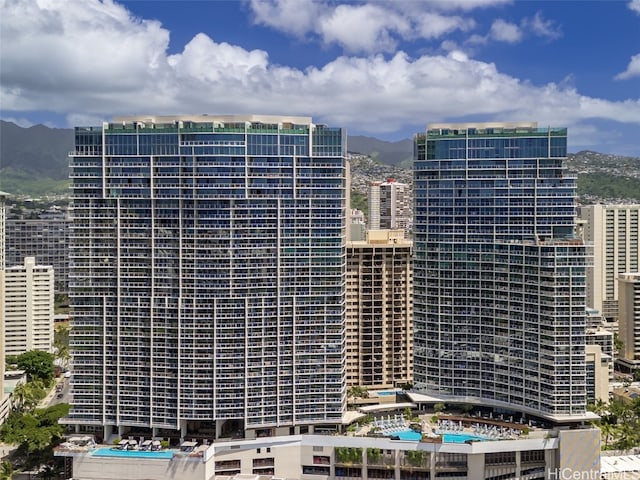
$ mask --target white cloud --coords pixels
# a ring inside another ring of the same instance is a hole
[[[496,41],[514,44],[521,42],[524,38],[533,36],[544,38],[551,40],[556,39],[562,36],[562,32],[561,27],[551,20],[544,19],[541,12],[537,12],[533,17],[526,17],[521,20],[519,24],[509,22],[503,19],[497,19],[493,22],[489,31],[486,35],[474,34],[469,37],[464,43],[468,46],[476,46],[485,45],[492,41]]]
[[[501,19],[498,19],[493,22],[489,33],[489,37],[497,41],[509,43],[518,43],[522,38],[522,32],[519,26]]]
[[[253,12],[255,22],[295,36],[302,37],[309,33],[314,31],[314,22],[328,9],[323,3],[315,1],[307,1],[302,6],[300,0],[251,0],[250,6]]]
[[[463,31],[467,31],[475,27],[475,20],[456,16],[445,16],[437,13],[425,12],[416,19],[418,36],[422,38],[438,38],[448,33],[458,30]]]
[[[625,80],[634,77],[640,77],[640,53],[631,57],[631,58],[626,70],[622,72],[615,76],[615,79],[620,80]]]
[[[317,28],[325,43],[336,43],[343,46],[347,51],[356,52],[367,52],[394,51],[397,41],[393,38],[396,33],[405,38],[411,30],[409,22],[401,16],[396,13],[375,5],[367,4],[365,5],[339,5],[328,15],[320,18]]]
[[[9,116],[9,117],[2,116],[1,118],[2,120],[7,122],[11,122],[23,128],[28,128],[34,125],[34,122],[26,118],[22,117],[18,118]]]
[[[300,38],[320,38],[325,45],[336,44],[349,53],[366,53],[389,52],[394,50],[400,40],[428,39],[439,38],[456,30],[467,31],[475,26],[474,20],[456,15],[443,14],[438,11],[455,9],[466,10],[478,7],[503,3],[503,0],[471,0],[449,5],[448,3],[422,1],[408,2],[337,3],[318,0],[301,3],[300,0],[252,0],[250,4],[254,18],[254,22]]]
[[[444,11],[446,10],[450,11],[455,10],[468,11],[481,8],[485,8],[505,4],[512,3],[512,0],[433,0],[428,2],[428,3]]]
[[[631,0],[628,5],[630,9],[634,11],[639,14],[640,14],[640,0]]]
[[[560,125],[586,124],[594,118],[640,125],[640,100],[612,101],[581,95],[570,83],[535,85],[503,73],[493,64],[471,59],[451,42],[449,55],[424,55],[413,59],[401,51],[389,58],[379,54],[367,57],[342,56],[321,66],[301,69],[271,64],[267,52],[218,42],[204,34],[198,34],[178,53],[167,56],[168,32],[159,24],[134,18],[121,6],[95,1],[71,2],[51,0],[42,9],[33,1],[22,1],[4,5],[0,21],[0,102],[5,116],[21,118],[29,111],[63,112],[71,123],[93,121],[98,123],[104,118],[122,114],[245,113],[311,115],[316,121],[379,134],[421,129],[428,121],[446,121],[466,117],[500,120],[536,119],[543,124]],[[5,41],[10,30],[14,41]]]
[[[537,12],[532,18],[525,18],[522,22],[523,27],[531,31],[535,36],[551,39],[556,39],[562,36],[562,32],[559,26],[553,21],[544,19],[541,12]]]

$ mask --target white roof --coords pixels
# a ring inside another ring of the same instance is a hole
[[[640,455],[628,455],[624,456],[601,456],[601,473],[604,474],[610,473],[612,474],[626,472],[640,472]],[[611,478],[618,478],[614,475],[611,475]]]
[[[359,407],[359,411],[366,413],[374,412],[379,411],[383,411],[398,410],[408,408],[417,408],[415,403],[404,402],[406,403],[394,403],[382,404],[370,405]]]

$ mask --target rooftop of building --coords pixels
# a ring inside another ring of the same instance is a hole
[[[312,117],[306,116],[292,116],[288,115],[284,116],[274,115],[248,114],[237,115],[197,114],[180,114],[178,115],[145,115],[117,116],[113,118],[113,123],[130,123],[134,122],[155,124],[157,123],[162,124],[182,121],[201,122],[221,122],[219,123],[234,122],[265,123],[269,124],[278,123],[308,124],[312,123]]]
[[[430,138],[445,137],[486,136],[529,136],[533,135],[538,136],[546,135],[557,136],[566,136],[568,130],[563,127],[538,127],[538,122],[482,122],[478,123],[445,123],[431,124],[427,125],[427,136]]]
[[[620,274],[618,280],[624,281],[635,282],[640,282],[640,272],[626,272]]]

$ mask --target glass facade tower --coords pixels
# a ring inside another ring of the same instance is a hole
[[[315,125],[306,117],[242,116],[191,116],[117,119],[101,127],[75,128],[76,146],[71,158],[73,225],[71,233],[70,296],[73,313],[71,348],[73,353],[72,408],[68,423],[83,425],[102,425],[109,429],[146,428],[188,431],[197,423],[210,422],[220,436],[228,419],[243,425],[245,430],[341,422],[346,397],[344,349],[346,241],[346,133],[342,129]]]
[[[576,178],[567,174],[565,166],[567,131],[561,128],[538,128],[535,123],[520,124],[452,124],[428,126],[426,133],[415,136],[414,380],[417,390],[433,393],[445,400],[491,405],[534,414],[554,420],[568,419],[585,414],[586,398],[585,353],[585,275],[586,253],[584,243],[575,237],[576,211]]]

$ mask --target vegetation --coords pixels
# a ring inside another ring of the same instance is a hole
[[[20,412],[30,412],[34,410],[41,400],[45,398],[48,390],[46,385],[39,379],[30,382],[18,384],[15,388],[12,394],[12,408]]]
[[[640,199],[640,182],[635,178],[618,176],[601,172],[596,173],[590,173],[580,174],[578,178],[578,195],[581,197],[587,195],[602,198]]]
[[[34,175],[33,172],[29,172],[11,168],[3,168],[0,177],[0,190],[10,192],[15,195],[30,195],[37,196],[45,194],[68,194],[69,190],[69,180],[57,180],[50,178]]]
[[[55,354],[55,359],[59,361],[59,365],[63,368],[68,368],[68,364],[70,359],[69,340],[70,326],[66,323],[55,325],[54,334],[54,343],[53,343]]]
[[[425,460],[426,456],[426,452],[418,450],[411,450],[405,452],[405,456],[408,463],[413,466],[420,466],[424,465]]]
[[[41,380],[45,387],[51,386],[54,376],[54,359],[53,355],[47,352],[35,350],[32,350],[19,355],[16,360],[16,364],[19,369],[24,370],[29,381]]]
[[[13,475],[14,471],[12,463],[8,461],[4,461],[0,466],[0,480],[12,480]]]
[[[68,404],[58,404],[51,407],[29,411],[14,410],[8,417],[0,429],[0,440],[6,443],[17,444],[18,448],[15,454],[16,459],[13,463],[14,467],[19,464],[25,468],[34,468],[49,462],[53,459],[53,449],[60,441],[64,432],[64,426],[58,423],[59,419],[67,415],[70,407]]]
[[[435,413],[441,413],[445,411],[446,409],[446,405],[443,403],[436,403],[433,408]]]
[[[626,450],[640,446],[640,398],[637,398],[632,401],[625,401],[618,399],[611,400],[608,404],[599,400],[588,406],[589,410],[599,415],[602,418],[595,424],[601,429],[602,435],[603,450]]]
[[[355,386],[354,386],[349,389],[348,394],[350,397],[357,398],[368,398],[369,396],[367,389],[365,387]]]
[[[617,352],[621,352],[624,348],[624,343],[617,332],[615,332],[614,335],[614,348]]]
[[[362,448],[340,447],[336,447],[335,452],[336,461],[339,463],[352,464],[358,464],[362,462],[362,455],[363,451]]]
[[[368,214],[368,200],[367,195],[362,193],[355,190],[350,191],[351,198],[350,205],[352,209],[357,209],[362,211],[366,217]]]
[[[65,314],[69,313],[70,309],[69,304],[69,298],[67,294],[57,293],[54,299],[54,312],[57,314]]]
[[[367,448],[367,460],[370,461],[375,462],[379,461],[382,456],[382,450],[378,448]]]

